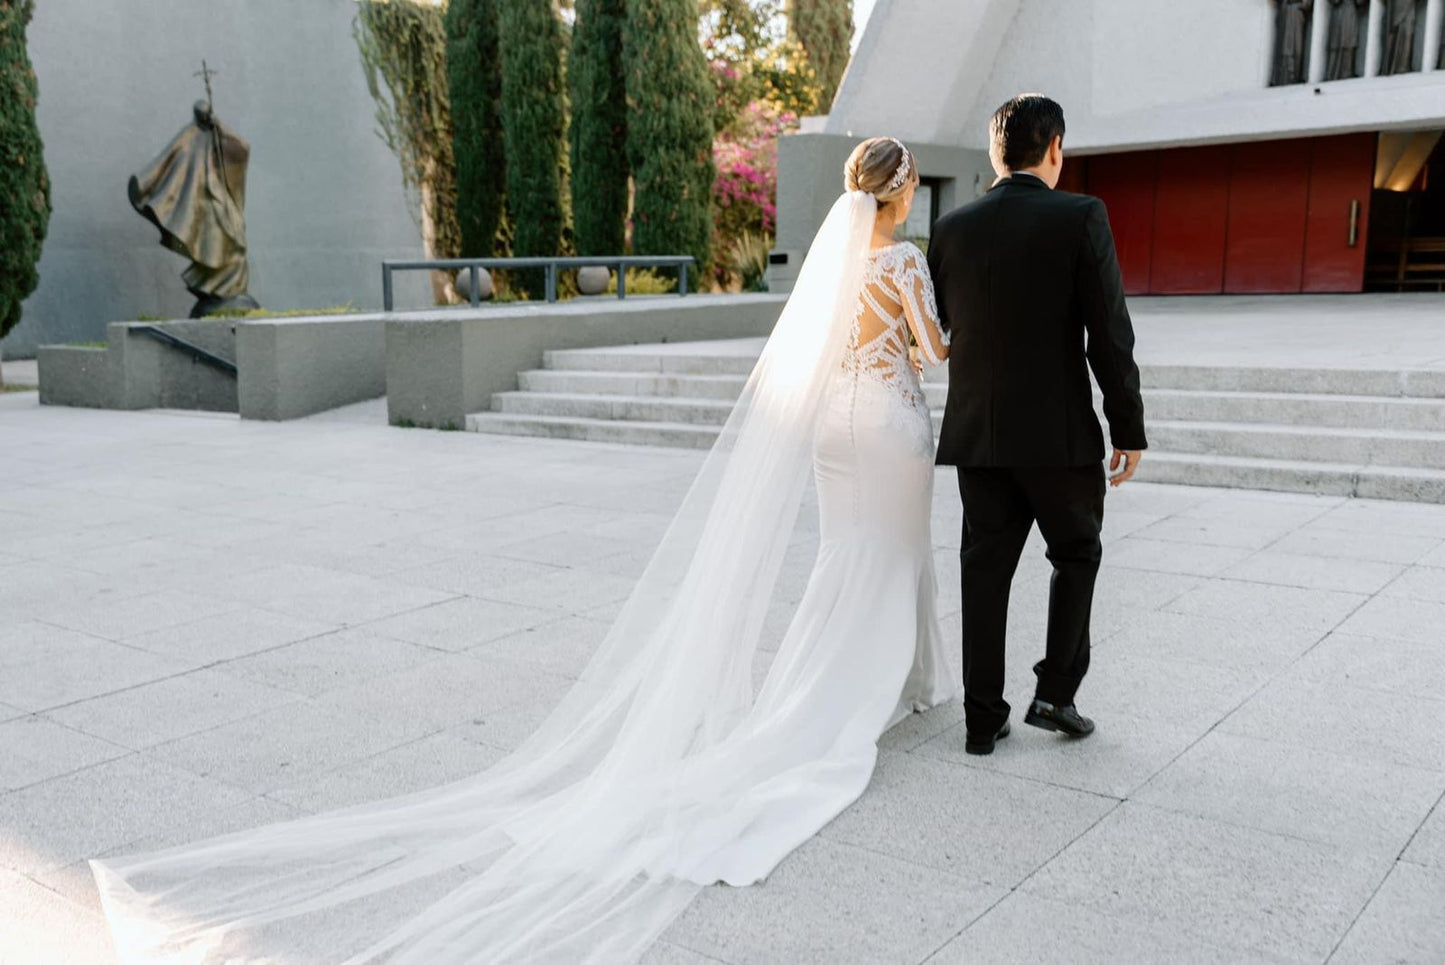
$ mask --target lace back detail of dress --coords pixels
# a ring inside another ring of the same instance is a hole
[[[920,382],[909,358],[910,335],[906,312],[932,325],[937,325],[937,314],[931,278],[921,253],[916,246],[905,242],[871,251],[865,273],[865,282],[855,315],[843,367],[854,378],[868,378],[893,388],[913,407],[925,408]],[[939,364],[923,339],[919,344],[924,356],[931,364]]]

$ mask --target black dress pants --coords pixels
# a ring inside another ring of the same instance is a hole
[[[980,735],[995,732],[1008,718],[1010,706],[1004,699],[1006,626],[1011,584],[1022,550],[1033,523],[1038,523],[1053,570],[1049,599],[1045,658],[1033,667],[1037,676],[1036,698],[1059,706],[1071,704],[1090,663],[1089,626],[1094,585],[1100,563],[1105,479],[1101,463],[1082,467],[1048,468],[1001,468],[957,467],[964,517],[961,551],[963,673],[967,730]]]

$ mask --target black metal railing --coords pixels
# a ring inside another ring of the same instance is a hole
[[[197,360],[233,377],[237,377],[237,368],[235,363],[216,355],[161,328],[153,325],[130,325],[127,330],[144,334],[185,353]]]
[[[507,270],[533,268],[544,268],[546,301],[550,303],[558,301],[558,274],[561,269],[574,269],[588,267],[605,267],[615,269],[617,278],[617,298],[626,298],[626,268],[678,268],[678,295],[687,295],[689,271],[696,264],[693,256],[604,256],[600,257],[532,257],[382,261],[383,301],[384,311],[392,311],[394,303],[393,273],[399,271],[428,270],[469,270],[470,304],[480,306],[479,273],[481,269]]]

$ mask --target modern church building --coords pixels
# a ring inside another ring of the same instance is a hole
[[[1445,0],[878,0],[832,110],[781,144],[779,234],[770,274],[776,290],[787,290],[803,251],[841,185],[841,165],[857,139],[882,134],[898,136],[915,148],[924,182],[908,231],[924,237],[933,216],[988,189],[994,177],[986,156],[989,118],[995,107],[1019,91],[1043,91],[1062,103],[1067,119],[1063,188],[1098,195],[1108,206],[1128,292],[1137,294],[1445,291]]]

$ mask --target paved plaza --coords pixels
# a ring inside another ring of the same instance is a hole
[[[22,965],[114,962],[83,859],[142,850],[471,776],[516,746],[569,685],[637,576],[702,457],[694,452],[386,428],[375,404],[288,424],[255,423],[209,414],[40,408],[32,392],[0,395],[0,961]],[[1020,725],[991,758],[967,757],[957,704],[910,718],[885,737],[878,771],[866,795],[754,889],[709,888],[647,959],[651,963],[1327,962],[1445,962],[1445,507],[1133,483],[1108,496],[1105,561],[1094,616],[1095,663],[1079,700],[1100,731],[1078,744]],[[1011,698],[1020,712],[1042,640],[1049,569],[1035,540],[1017,578],[1011,611]],[[959,506],[952,478],[938,475],[934,533],[947,634],[957,638]],[[774,646],[806,576],[816,538],[806,507],[767,637]]]

